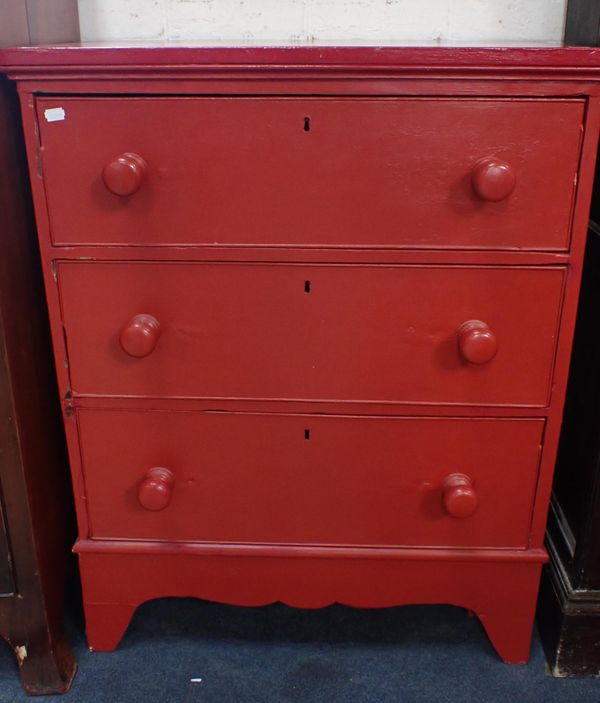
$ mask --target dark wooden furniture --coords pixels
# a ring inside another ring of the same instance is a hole
[[[600,672],[600,363],[600,228],[592,220],[588,240],[571,370],[549,519],[547,540],[550,558],[543,575],[538,615],[538,625],[553,674],[557,676],[588,675],[597,676]]]
[[[0,210],[2,214],[0,254],[0,633],[14,649],[24,688],[30,694],[60,693],[68,689],[76,668],[75,660],[62,635],[64,587],[73,531],[72,494],[68,481],[68,465],[59,406],[56,402],[56,383],[25,156],[19,104],[13,84],[2,77],[0,81]],[[22,44],[73,39],[78,37],[76,0],[3,0],[0,9],[0,44]]]
[[[578,46],[596,46],[600,45],[600,3],[596,0],[568,0],[564,40],[568,44]]]
[[[3,79],[0,83],[0,209],[2,213],[2,239],[0,263],[0,480],[4,518],[0,533],[0,633],[15,650],[25,691],[32,694],[58,693],[67,690],[75,670],[75,661],[62,636],[64,587],[72,530],[72,494],[67,482],[67,460],[64,448],[64,432],[60,423],[60,409],[55,401],[56,387],[36,242],[24,159],[18,107],[13,86]]]
[[[78,514],[80,558],[89,646],[102,652],[115,648],[138,604],[161,596],[193,596],[246,606],[280,601],[308,608],[337,601],[362,607],[445,602],[475,610],[501,656],[510,663],[527,661],[541,566],[546,559],[543,542],[573,334],[600,122],[600,56],[582,49],[309,48],[203,49],[166,47],[119,49],[77,47],[6,50],[0,57],[20,92],[53,339]]]
[[[543,570],[538,609],[538,625],[551,670],[554,676],[597,676],[600,672],[600,368],[598,362],[600,355],[600,242],[598,225],[591,221],[567,399],[548,524],[547,542],[550,560]],[[568,0],[565,33],[565,42],[572,45],[600,46],[600,4],[595,0]],[[596,177],[591,216],[600,223],[600,178]]]

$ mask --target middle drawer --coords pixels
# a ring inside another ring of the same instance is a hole
[[[545,406],[548,401],[564,276],[563,268],[343,265],[62,262],[57,268],[73,393],[79,395],[328,401],[388,402]]]

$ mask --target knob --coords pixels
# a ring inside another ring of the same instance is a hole
[[[151,511],[159,511],[165,509],[170,503],[174,481],[174,475],[170,470],[162,467],[155,467],[148,470],[145,476],[141,482],[138,489],[138,499],[141,506],[145,509]]]
[[[147,174],[147,165],[144,159],[137,154],[128,152],[118,156],[105,165],[102,174],[103,180],[105,185],[109,191],[118,196],[129,196],[133,194],[140,188]]]
[[[453,473],[446,477],[443,484],[443,505],[447,513],[453,517],[458,518],[466,518],[472,516],[478,508],[478,498],[471,479],[469,476],[459,473]]]
[[[156,346],[160,335],[160,324],[156,318],[148,314],[139,314],[134,316],[122,330],[120,336],[120,344],[123,350],[132,357],[145,357],[152,353]]]
[[[511,165],[501,160],[491,157],[480,160],[474,167],[472,171],[472,185],[475,192],[480,199],[493,202],[503,200],[511,194],[516,184],[516,177],[513,169]]]
[[[470,320],[463,323],[458,330],[458,344],[461,355],[468,362],[474,364],[485,364],[492,360],[495,356],[498,350],[498,345],[496,336],[486,323],[479,320]]]

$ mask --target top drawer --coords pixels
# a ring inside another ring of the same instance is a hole
[[[52,239],[55,244],[203,245],[445,248],[567,250],[585,103],[581,100],[406,98],[45,98],[38,99],[43,169]]]

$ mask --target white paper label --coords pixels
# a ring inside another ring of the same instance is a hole
[[[61,121],[65,120],[66,115],[65,110],[61,107],[57,107],[44,110],[44,115],[47,122],[52,122]]]

